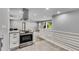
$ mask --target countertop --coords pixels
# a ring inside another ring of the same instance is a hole
[[[9,31],[9,33],[19,33],[19,30],[15,31]]]
[[[24,35],[33,34],[33,32],[31,32],[25,33],[18,30],[19,31],[9,31],[10,35],[12,33],[19,33],[20,35]]]
[[[20,33],[20,35],[24,35],[33,34],[33,32],[28,32],[30,33]]]

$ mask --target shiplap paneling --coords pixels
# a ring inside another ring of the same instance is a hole
[[[72,50],[75,50],[76,51],[76,50],[79,50],[79,35],[75,33],[70,33],[71,32],[55,31],[55,40],[56,40],[56,42],[58,42],[59,44],[66,46],[66,47],[63,47],[63,48],[66,48],[67,50],[73,49]],[[66,47],[68,47],[67,49]]]

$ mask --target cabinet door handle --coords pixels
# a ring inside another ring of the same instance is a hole
[[[12,43],[15,44],[17,43]]]
[[[14,38],[16,38],[15,36]]]

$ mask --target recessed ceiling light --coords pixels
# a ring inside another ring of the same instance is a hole
[[[49,10],[49,8],[46,8],[46,10]]]
[[[58,11],[57,10],[57,14],[60,14],[62,12]]]

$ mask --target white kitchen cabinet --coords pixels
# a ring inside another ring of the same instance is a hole
[[[16,33],[10,33],[10,49],[11,49],[15,48],[19,46],[19,42],[20,36],[19,38],[19,33],[18,32]]]
[[[39,33],[37,32],[33,32],[33,42],[37,42],[39,39],[38,40]]]
[[[23,13],[22,8],[10,8],[10,13],[9,11],[10,17],[10,19],[18,20],[22,19],[23,15]]]

